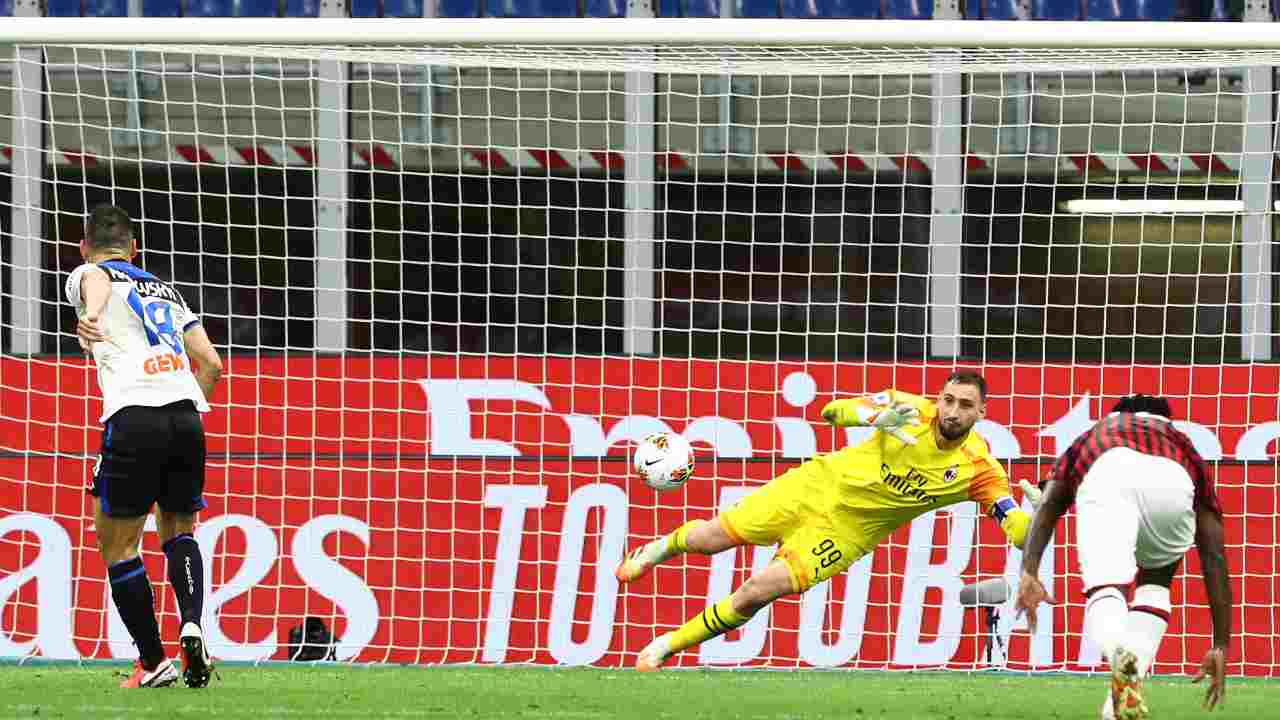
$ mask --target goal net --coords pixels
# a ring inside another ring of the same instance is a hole
[[[1277,478],[1271,441],[1280,434],[1280,368],[1275,363],[1272,237],[1276,43],[1247,26],[953,23],[506,23],[207,22],[160,24],[67,26],[16,20],[1,33],[0,158],[0,657],[131,658],[135,652],[111,602],[85,488],[101,441],[96,371],[79,350],[61,284],[77,264],[86,213],[101,202],[120,205],[134,217],[143,269],[175,285],[199,315],[228,369],[206,420],[211,458],[197,539],[206,558],[205,634],[215,658],[254,661],[291,657],[290,631],[317,617],[334,636],[334,658],[362,662],[630,665],[643,645],[721,598],[775,556],[771,546],[676,559],[622,588],[611,571],[628,548],[725,507],[805,459],[860,441],[867,433],[828,428],[818,413],[828,399],[895,388],[932,397],[954,368],[979,369],[991,388],[981,432],[1015,480],[1038,480],[1060,451],[1127,392],[1164,394],[1215,473],[1224,507],[1236,605],[1231,673],[1275,674]],[[1083,600],[1069,515],[1043,568],[1061,603],[1031,636],[1007,603],[989,610],[960,604],[963,585],[1017,574],[1020,555],[972,503],[921,516],[835,580],[761,611],[744,627],[673,658],[674,666],[1097,669],[1100,653],[1082,637]],[[1173,584],[1174,613],[1155,671],[1189,672],[1210,644],[1210,618],[1193,551]],[[656,494],[631,473],[633,441],[660,430],[680,431],[696,446],[697,474],[683,489]],[[166,642],[177,641],[174,596],[161,587],[157,601]],[[154,526],[141,545],[151,579],[166,576]]]

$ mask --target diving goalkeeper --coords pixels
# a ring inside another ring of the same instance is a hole
[[[822,409],[823,418],[837,427],[869,426],[880,430],[862,443],[812,459],[774,479],[710,521],[694,520],[628,554],[614,572],[622,584],[641,578],[654,566],[681,553],[714,554],[737,546],[781,544],[774,561],[732,593],[673,631],[659,636],[642,650],[635,665],[638,671],[655,671],[672,655],[745,624],[757,611],[780,597],[804,591],[836,575],[868,553],[895,530],[923,513],[960,502],[977,501],[984,513],[996,519],[1012,543],[1021,548],[1031,518],[1011,498],[1007,474],[972,427],[986,414],[986,382],[979,373],[959,370],[948,377],[935,402],[891,389],[865,398],[833,400]]]

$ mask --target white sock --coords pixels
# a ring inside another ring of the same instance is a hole
[[[1144,676],[1148,674],[1168,625],[1171,607],[1170,590],[1165,586],[1148,584],[1136,588],[1127,619],[1127,634],[1129,641],[1129,647],[1138,657],[1140,674]]]
[[[1085,611],[1085,633],[1102,651],[1104,657],[1109,663],[1116,648],[1128,640],[1128,622],[1129,610],[1127,601],[1119,589],[1110,585],[1097,590],[1087,599]]]
[[[647,566],[652,566],[662,562],[680,553],[670,547],[671,544],[668,536],[663,536],[648,543],[642,548],[636,559]]]

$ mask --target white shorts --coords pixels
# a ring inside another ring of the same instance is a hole
[[[1124,585],[1132,582],[1138,567],[1152,569],[1165,567],[1179,561],[1193,544],[1196,527],[1193,506],[1194,484],[1184,467],[1170,459],[1145,454],[1126,448],[1112,448],[1095,461],[1078,488],[1076,497],[1078,558],[1085,591],[1105,585]]]

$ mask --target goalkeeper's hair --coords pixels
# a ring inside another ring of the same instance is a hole
[[[131,220],[127,212],[119,207],[103,203],[94,208],[89,217],[86,236],[90,247],[96,250],[117,249],[127,250],[133,237],[133,229]]]
[[[977,387],[981,398],[984,402],[987,397],[987,384],[983,376],[975,370],[961,369],[952,372],[947,378],[944,384],[955,383],[965,385],[971,385]]]
[[[1173,418],[1171,406],[1165,397],[1142,394],[1134,394],[1121,398],[1113,407],[1111,412],[1140,413],[1145,413],[1162,416],[1169,419]]]

